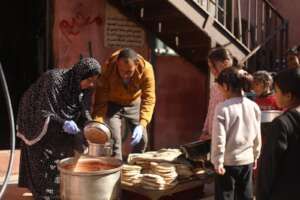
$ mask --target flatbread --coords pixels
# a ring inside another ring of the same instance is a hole
[[[142,180],[141,183],[141,185],[144,185],[154,187],[160,187],[165,185],[165,183],[157,183],[149,182]]]
[[[122,169],[123,170],[127,171],[132,170],[141,170],[142,168],[142,167],[137,165],[133,165],[123,164]]]
[[[179,182],[173,182],[173,183],[166,185],[160,186],[158,187],[145,185],[141,184],[141,187],[148,190],[167,190],[175,187],[178,183]]]
[[[136,185],[132,182],[124,181],[122,179],[121,184],[128,186],[131,186],[129,187]]]
[[[158,165],[154,167],[155,169],[155,170],[163,172],[166,171],[173,171],[171,170],[175,171],[176,169],[175,165],[170,164],[166,163],[165,164],[163,163],[159,163]]]
[[[164,174],[177,174],[176,170],[175,169],[173,170],[166,170],[156,169],[152,169],[155,173]]]
[[[127,171],[122,170],[122,174],[130,175],[131,174],[140,174],[141,171],[139,170],[140,171],[135,170]]]
[[[164,179],[160,179],[154,180],[156,179],[151,179],[143,177],[141,181],[144,182],[157,185],[158,184],[165,184],[165,180]]]
[[[149,182],[158,183],[165,183],[164,178],[158,175],[154,174],[143,174],[142,181],[144,181],[144,180]]]
[[[175,168],[175,165],[170,163],[158,163],[157,167],[160,168],[169,168],[167,169],[171,168]]]

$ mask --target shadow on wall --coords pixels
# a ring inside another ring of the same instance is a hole
[[[157,91],[157,100],[154,119],[154,148],[157,149],[165,147],[175,147],[181,144],[194,141],[199,138],[205,118],[207,109],[208,89],[208,76],[200,71],[200,70],[180,57],[170,56],[159,56],[157,59],[156,75]]]

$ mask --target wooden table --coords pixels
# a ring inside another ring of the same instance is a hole
[[[130,186],[122,185],[122,190],[128,191],[131,192],[136,193],[145,197],[152,200],[158,200],[163,197],[170,196],[174,194],[193,189],[199,187],[203,186],[204,188],[204,185],[212,182],[213,181],[213,177],[208,177],[204,179],[194,178],[193,178],[186,180],[179,181],[179,183],[173,188],[166,190],[148,190],[143,188],[139,186]]]

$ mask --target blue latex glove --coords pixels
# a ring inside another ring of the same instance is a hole
[[[137,145],[141,140],[143,136],[144,127],[141,125],[137,125],[139,126],[136,126],[133,132],[132,139],[133,139],[131,143],[131,145]]]
[[[80,130],[77,125],[73,120],[69,120],[71,121],[65,121],[63,127],[64,132],[68,133],[69,134],[74,135],[78,133],[79,131],[80,133]]]

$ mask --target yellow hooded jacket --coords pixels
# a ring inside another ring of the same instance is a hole
[[[149,122],[150,122],[152,117],[156,99],[155,92],[155,82],[153,69],[152,65],[139,55],[139,63],[135,72],[128,86],[125,86],[118,72],[117,65],[116,63],[120,50],[116,51],[118,52],[113,53],[110,59],[106,61],[102,69],[102,73],[98,80],[96,91],[95,100],[94,112],[96,121],[103,122],[105,118],[107,110],[107,103],[112,102],[117,104],[126,106],[127,105],[141,97],[140,116],[140,124],[146,127]]]

